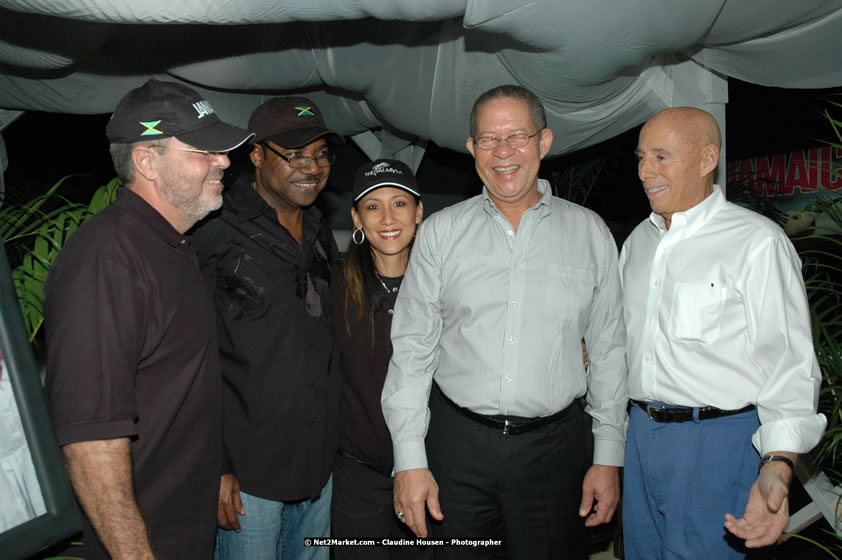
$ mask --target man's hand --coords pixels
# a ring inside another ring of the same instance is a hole
[[[618,504],[620,495],[619,484],[619,467],[600,465],[592,465],[586,474],[583,483],[583,490],[579,513],[580,517],[586,518],[585,523],[586,527],[592,527],[609,522],[612,518]]]
[[[426,510],[428,510],[434,519],[441,521],[443,517],[438,498],[438,487],[430,470],[423,467],[423,469],[412,469],[396,473],[394,483],[394,505],[396,514],[400,511],[403,515],[402,520],[412,531],[417,537],[427,537]]]
[[[239,483],[233,474],[225,474],[221,476],[218,504],[218,526],[223,529],[228,530],[240,531],[240,526],[237,514],[245,515],[245,511],[241,500]]]
[[[793,474],[787,465],[777,462],[765,464],[751,489],[745,513],[741,519],[737,519],[730,513],[726,514],[725,527],[737,537],[745,539],[746,548],[757,548],[774,544],[782,533],[788,522],[789,517],[788,502],[789,482]],[[783,452],[775,452],[776,455],[786,455],[795,461],[797,455]]]

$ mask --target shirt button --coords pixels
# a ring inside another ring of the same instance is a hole
[[[645,357],[645,361],[647,362],[651,362],[652,358],[650,354],[649,356],[648,353]]]
[[[654,318],[650,317],[648,320],[648,323],[651,325],[655,323],[655,322]]]
[[[513,337],[509,337],[508,341],[511,345],[512,344],[514,343],[514,339]]]
[[[654,401],[655,399],[654,395],[652,393],[648,393],[647,395],[647,399],[651,401]]]
[[[506,378],[505,378],[507,382],[511,382],[512,380],[511,376],[506,376]]]
[[[660,285],[660,281],[659,280],[655,280],[654,282],[654,286],[656,286],[656,287]]]
[[[512,303],[514,306],[518,305],[518,300],[513,300]]]
[[[390,309],[386,312],[390,315],[392,315],[394,313],[393,309]]]
[[[508,230],[507,233],[510,237],[511,236],[514,234],[513,230]]]
[[[520,265],[518,264],[516,264],[514,268],[516,269],[514,270],[520,270]]]

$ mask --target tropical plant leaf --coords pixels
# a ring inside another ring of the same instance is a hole
[[[825,435],[816,452],[816,456],[831,479],[838,483],[841,479],[834,468],[842,452],[842,238],[824,235],[812,235],[802,239],[804,248],[800,253],[802,259],[806,290],[810,304],[815,354],[821,370],[823,381],[819,401],[819,409],[829,419]],[[820,198],[810,205],[809,210],[820,212],[829,217],[837,224],[842,224],[842,197],[830,198]],[[841,131],[837,128],[838,120],[831,123],[838,136]]]
[[[30,342],[34,340],[44,321],[43,312],[44,287],[49,270],[66,242],[82,223],[116,199],[116,191],[120,184],[119,179],[114,179],[97,189],[88,204],[80,204],[69,201],[59,194],[59,190],[69,176],[58,181],[45,193],[36,197],[27,204],[5,206],[0,211],[0,234],[3,238],[13,267],[12,274],[25,324],[29,332]]]

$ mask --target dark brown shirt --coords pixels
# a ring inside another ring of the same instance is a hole
[[[121,188],[116,201],[82,226],[66,243],[50,273],[46,287],[47,394],[59,444],[124,437],[131,438],[135,493],[139,507],[148,526],[153,547],[159,558],[209,558],[213,552],[221,459],[221,384],[210,294],[203,283],[194,252],[187,238],[176,232],[164,218],[135,193]],[[86,521],[84,541],[92,548],[89,558],[108,558]]]

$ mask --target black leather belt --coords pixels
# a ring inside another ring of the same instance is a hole
[[[386,477],[392,477],[393,471],[393,466],[378,465],[357,457],[341,448],[337,450],[337,454],[351,461],[355,462],[368,468]]]
[[[657,407],[642,401],[631,401],[637,406],[647,413],[650,419],[656,422],[665,423],[673,423],[690,421],[694,421],[694,408],[686,407]],[[725,410],[710,406],[698,408],[698,416],[699,420],[705,420],[729,416],[743,413],[751,411],[755,409],[755,405],[748,405],[740,409],[732,410]]]
[[[547,425],[564,419],[569,413],[573,405],[569,406],[565,409],[550,416],[534,418],[510,417],[503,415],[482,415],[474,412],[466,408],[461,407],[451,400],[439,389],[437,393],[441,396],[442,400],[464,416],[479,423],[500,429],[503,435],[516,435],[530,432]]]

